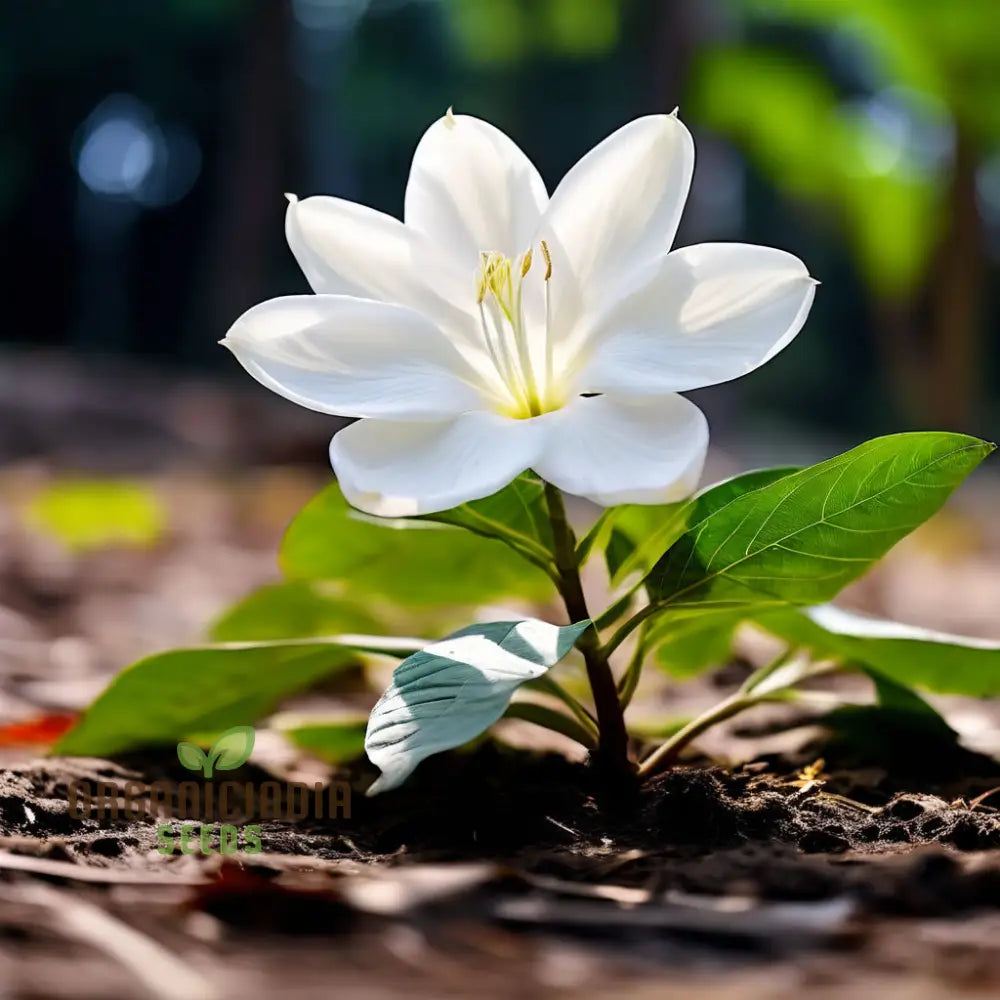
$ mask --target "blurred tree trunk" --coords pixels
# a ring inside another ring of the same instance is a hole
[[[973,431],[979,414],[983,385],[982,291],[986,275],[985,240],[976,197],[977,150],[959,130],[945,202],[946,224],[925,275],[926,289],[917,302],[884,297],[875,299],[875,312],[880,358],[896,409],[914,424],[958,431]]]
[[[879,297],[876,292],[874,304],[875,341],[883,376],[896,411],[908,421],[920,424],[928,419],[926,352],[922,348],[918,334],[917,309],[912,301],[891,297]]]
[[[959,126],[947,207],[947,228],[930,269],[930,298],[927,317],[926,405],[928,416],[943,429],[970,430],[977,417],[982,388],[982,363],[981,297],[985,275],[985,244],[976,196],[976,151]]]
[[[652,109],[657,112],[669,112],[679,105],[698,34],[699,9],[703,13],[704,0],[647,0],[640,26],[648,39],[649,53],[649,97]]]
[[[209,318],[220,338],[239,314],[266,296],[267,261],[281,237],[285,203],[282,195],[287,151],[290,147],[288,131],[291,122],[292,88],[291,44],[292,17],[290,0],[252,0],[245,23],[240,71],[232,91],[228,120],[230,132],[220,160],[216,200],[217,214],[208,269]],[[200,340],[214,345],[215,336]]]

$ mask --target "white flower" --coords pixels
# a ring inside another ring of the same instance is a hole
[[[347,500],[364,511],[390,517],[432,512],[489,495],[529,468],[565,491],[605,504],[664,502],[685,497],[697,486],[709,437],[702,411],[677,393],[737,378],[761,365],[789,343],[806,320],[816,285],[799,259],[779,250],[741,244],[702,244],[669,252],[689,188],[695,159],[691,135],[675,115],[642,117],[621,128],[577,162],[550,198],[536,169],[510,138],[480,119],[449,113],[430,127],[416,148],[405,196],[405,222],[335,197],[289,198],[286,238],[316,295],[283,297],[263,303],[240,317],[223,341],[256,380],[308,409],[362,419],[334,435],[331,460]]]

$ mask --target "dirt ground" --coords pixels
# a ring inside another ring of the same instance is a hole
[[[994,996],[1000,987],[1000,813],[972,798],[1000,774],[962,780],[964,796],[925,791],[893,793],[857,773],[832,771],[820,785],[777,775],[764,765],[747,765],[735,771],[693,766],[666,775],[631,801],[602,811],[588,787],[588,771],[557,757],[486,745],[471,753],[430,761],[409,789],[372,800],[355,795],[349,819],[262,823],[263,853],[228,857],[155,853],[154,819],[89,821],[68,816],[68,783],[170,775],[167,761],[40,761],[5,771],[0,781],[0,920],[6,990],[11,997],[234,997],[245,995],[384,997],[649,996],[665,988],[678,997],[893,996]]]
[[[969,749],[946,756],[900,745],[891,764],[812,726],[781,733],[766,714],[739,719],[700,744],[703,754],[634,795],[606,801],[584,764],[558,754],[488,744],[426,761],[406,788],[371,800],[361,794],[373,774],[364,763],[339,775],[353,786],[350,817],[261,822],[262,852],[229,855],[158,854],[155,817],[88,819],[70,815],[69,785],[188,778],[168,751],[107,761],[55,759],[7,734],[0,758],[0,996],[14,998],[227,998],[549,997],[780,1000],[787,997],[974,998],[1000,994],[1000,791],[998,708],[962,699],[935,699]],[[222,606],[275,576],[274,553],[282,524],[325,479],[322,468],[287,464],[246,468],[246,452],[277,456],[321,454],[325,423],[296,425],[271,438],[240,439],[245,402],[198,386],[156,383],[157,415],[142,416],[148,382],[89,412],[79,400],[113,398],[105,386],[73,393],[37,385],[42,396],[76,399],[75,411],[43,413],[30,427],[36,441],[16,432],[17,396],[8,395],[0,460],[0,726],[78,711],[121,666],[145,653],[194,640]],[[930,626],[983,635],[999,634],[1000,540],[994,517],[998,485],[986,477],[951,512],[894,553],[885,566],[847,595],[850,604]],[[113,470],[137,473],[154,486],[170,511],[168,536],[152,550],[108,550],[74,556],[23,526],[18,505],[56,470],[101,468],[101,434],[129,458]],[[641,710],[682,715],[711,703],[740,680],[739,663],[685,685],[659,678],[643,688]],[[280,775],[318,767],[260,742],[265,752],[233,779],[263,781],[272,752]]]

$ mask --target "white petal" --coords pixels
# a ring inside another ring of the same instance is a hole
[[[544,452],[533,468],[541,477],[569,493],[582,496],[606,507],[627,503],[648,504],[667,503],[688,497],[698,484],[708,444],[708,427],[704,416],[694,404],[677,395],[639,399],[627,399],[606,395],[577,398],[562,410],[553,413]]]
[[[238,319],[223,342],[252,376],[278,394],[310,409],[347,416],[385,416],[433,419],[484,406],[483,398],[474,385],[475,377],[443,334],[418,313],[401,306],[344,296],[308,295],[272,299],[253,308]]]
[[[404,304],[434,319],[440,325],[478,338],[474,269],[471,265],[467,273],[455,267],[433,244],[395,218],[366,207],[337,198],[318,196],[300,200],[290,197],[286,217],[286,236],[290,247],[315,293],[338,294]]]
[[[694,143],[686,127],[674,115],[641,117],[618,130],[583,157],[568,173],[554,193],[541,226],[541,235],[547,240],[554,260],[551,288],[555,328],[568,333],[577,317],[593,308],[626,275],[670,249],[686,201],[694,166]]]
[[[344,494],[352,505],[371,514],[388,517],[410,516],[444,510],[468,501],[492,495],[533,464],[540,451],[545,429],[537,420],[518,421],[488,412],[468,412],[449,421],[413,423],[365,419],[340,431],[331,442],[331,460]]]
[[[429,127],[415,151],[406,192],[404,216],[407,226],[421,232],[472,274],[481,251],[498,251],[512,258],[528,249],[548,200],[544,183],[532,163],[510,138],[493,126],[474,117],[448,114]]]
[[[790,343],[805,322],[814,297],[816,283],[798,258],[781,250],[744,244],[703,244],[674,251],[638,274],[634,286],[597,318],[588,338],[595,347],[593,355],[578,384],[581,392],[619,391],[658,394],[712,385],[740,377],[762,365]]]

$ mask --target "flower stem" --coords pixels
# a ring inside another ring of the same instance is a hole
[[[605,658],[609,657],[628,636],[648,618],[660,610],[660,605],[652,603],[642,607],[629,619],[624,622],[612,635],[603,648],[602,652]]]
[[[713,726],[757,705],[767,702],[783,700],[792,695],[796,685],[804,679],[835,672],[844,666],[835,660],[813,663],[804,657],[803,651],[790,647],[771,662],[755,671],[738,690],[718,704],[690,722],[643,760],[638,769],[639,777],[645,779],[674,765],[681,753],[692,741]],[[775,678],[781,670],[787,671],[778,684],[767,685],[767,681]],[[796,657],[802,658],[796,667]]]
[[[643,760],[638,769],[638,776],[644,779],[668,768],[674,764],[683,750],[696,738],[713,726],[741,712],[757,703],[757,700],[737,692],[690,722]]]
[[[577,641],[577,646],[583,655],[596,711],[599,734],[596,758],[608,773],[633,773],[634,767],[628,756],[628,738],[615,680],[594,628],[588,628]],[[575,553],[576,541],[568,521],[561,491],[556,487],[546,482],[545,490],[553,536],[553,552],[559,576],[558,587],[571,621],[590,619]]]
[[[581,725],[574,719],[563,713],[533,702],[520,701],[509,705],[504,717],[524,720],[562,734],[577,742],[589,750],[593,750],[596,742],[594,733]]]

